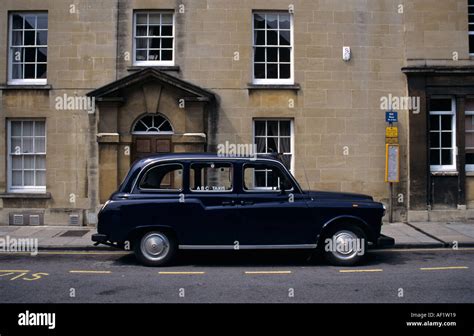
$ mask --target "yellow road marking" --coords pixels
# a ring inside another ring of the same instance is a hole
[[[470,267],[462,266],[451,266],[447,267],[437,267],[425,268],[421,268],[419,269],[423,271],[438,270],[452,270],[463,269],[467,269]]]
[[[190,272],[182,271],[184,272],[176,271],[172,271],[168,272],[159,272],[160,275],[202,275],[206,273],[204,272]]]
[[[14,272],[17,273],[15,272],[23,273],[31,272],[28,270],[0,270],[0,272]]]
[[[70,270],[69,273],[77,273],[94,274],[109,274],[113,272],[109,271],[103,271],[85,270]]]
[[[383,269],[359,269],[357,270],[339,270],[340,273],[354,273],[371,272],[383,272]]]
[[[245,271],[245,274],[251,275],[255,275],[278,274],[290,274],[293,272],[289,271]]]

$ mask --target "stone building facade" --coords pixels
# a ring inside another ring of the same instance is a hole
[[[380,104],[384,97],[420,97],[419,110],[399,109],[400,182],[395,185],[393,207],[395,220],[433,220],[441,218],[469,219],[474,202],[474,181],[469,163],[471,159],[468,108],[471,104],[469,95],[474,93],[472,59],[474,43],[469,32],[469,13],[474,11],[467,0],[294,0],[237,1],[227,0],[44,0],[3,0],[0,10],[0,224],[34,225],[95,224],[98,208],[118,186],[134,159],[150,153],[214,151],[220,143],[256,144],[259,152],[285,152],[285,162],[305,188],[367,193],[388,204],[389,190],[385,180],[385,111]],[[435,120],[454,127],[439,130],[431,128]],[[351,60],[343,60],[343,47],[351,47]],[[450,111],[439,110],[447,99],[453,102]],[[433,148],[436,135],[445,143]],[[444,133],[451,135],[451,142],[443,138]],[[439,98],[439,105],[430,103]]]

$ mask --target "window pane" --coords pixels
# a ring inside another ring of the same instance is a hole
[[[140,24],[147,24],[147,14],[138,14],[136,15],[137,21],[137,23]]]
[[[280,121],[280,135],[283,136],[290,136],[291,134],[291,122],[289,121]]]
[[[173,51],[171,50],[163,50],[161,54],[162,56],[161,60],[166,61],[172,61],[173,57]]]
[[[21,142],[21,138],[18,138],[16,137],[11,139],[11,144],[10,153],[15,154],[20,154],[23,152],[22,149]]]
[[[136,47],[139,49],[147,48],[147,40],[149,39],[143,38],[140,38],[136,39]]]
[[[278,14],[268,14],[267,13],[266,18],[267,29],[277,29],[278,27]]]
[[[158,50],[150,50],[148,56],[148,60],[157,61],[161,60],[160,59],[160,51]]]
[[[12,121],[11,124],[11,132],[12,136],[21,136],[21,134],[22,122],[18,121]]]
[[[289,63],[291,59],[291,49],[289,48],[279,48],[279,61],[282,62],[287,62]]]
[[[22,153],[34,153],[33,148],[33,138],[31,137],[25,138],[24,136],[23,140],[23,144]]]
[[[279,152],[282,153],[290,153],[291,151],[291,139],[289,138],[280,138],[280,145]]]
[[[45,14],[41,14],[37,16],[37,29],[46,29],[48,28],[48,24],[47,15]]]
[[[160,16],[162,15],[158,14],[149,14],[149,24],[160,24],[161,21]]]
[[[256,31],[254,35],[255,41],[255,45],[265,45],[265,31]]]
[[[22,46],[23,44],[23,31],[13,31],[12,34],[12,46]]]
[[[279,121],[268,121],[267,124],[267,135],[270,136],[278,136],[279,134],[278,129],[279,125]]]
[[[267,152],[270,153],[278,153],[278,138],[276,137],[270,137],[268,138],[267,139],[267,147],[268,145]]]
[[[267,48],[267,62],[278,62],[278,48]]]
[[[474,53],[474,35],[469,35],[469,51],[470,53]]]
[[[46,172],[44,171],[36,171],[36,186],[46,186]]]
[[[444,130],[452,130],[452,119],[453,119],[451,115],[445,115],[441,116],[441,129]]]
[[[291,77],[290,74],[291,71],[290,64],[281,64],[280,67],[280,78],[283,79],[289,79]]]
[[[269,30],[267,30],[267,39],[266,44],[269,45],[278,45],[278,35],[277,31]]]
[[[37,51],[37,62],[46,62],[47,60],[47,48],[38,48]]]
[[[470,151],[466,151],[466,164],[473,165],[474,165],[474,151],[472,150],[468,150]]]
[[[190,171],[190,186],[193,191],[200,191],[219,192],[232,190],[232,182],[233,174],[232,165],[225,163],[192,163]]]
[[[442,146],[444,148],[448,148],[452,147],[452,132],[443,132],[441,136]]]
[[[280,14],[279,17],[279,29],[290,29],[290,15],[288,14]]]
[[[255,56],[254,61],[257,62],[265,62],[265,49],[264,47],[260,47],[255,49]]]
[[[254,65],[254,77],[258,79],[264,79],[265,77],[265,64],[258,64],[258,63]]]
[[[26,64],[24,65],[25,73],[24,78],[27,79],[33,79],[36,77],[35,64]]]
[[[440,165],[440,154],[439,150],[430,150],[430,164],[433,165]]]
[[[137,50],[136,55],[136,60],[139,61],[146,61],[147,59],[147,51],[145,50]]]
[[[23,131],[22,135],[25,136],[33,136],[33,121],[24,121],[23,124]]]
[[[27,45],[35,45],[35,31],[25,31],[24,34],[24,44]]]
[[[34,186],[34,179],[35,175],[34,171],[24,171],[24,186]]]
[[[37,67],[37,78],[46,78],[47,76],[47,65],[45,64],[38,64]]]
[[[162,43],[161,47],[164,48],[172,48],[173,46],[173,39],[171,38],[164,38],[163,40],[162,38]]]
[[[23,18],[22,16],[18,14],[14,14],[12,19],[13,21],[13,29],[23,29]]]
[[[12,156],[12,169],[15,170],[19,170],[23,169],[23,157],[21,156]]]
[[[291,39],[290,31],[280,31],[279,38],[280,45],[290,45]]]
[[[47,31],[38,31],[36,35],[36,45],[47,45],[47,35],[48,35]]]
[[[278,64],[267,64],[267,78],[271,78],[275,79],[278,78]]]
[[[182,185],[183,167],[179,164],[167,164],[165,165],[160,165],[156,167],[150,169],[145,175],[140,184],[140,189],[151,189],[162,190],[167,189],[178,190],[182,189]]]
[[[44,153],[46,152],[45,143],[45,139],[43,138],[35,138],[35,153]]]
[[[26,63],[27,62],[35,62],[36,60],[36,48],[24,48],[24,54]]]
[[[255,135],[258,136],[263,136],[265,135],[266,123],[265,121],[255,121]]]
[[[36,16],[34,15],[26,15],[25,18],[25,29],[35,29],[36,27]]]
[[[452,100],[448,98],[449,99],[439,99],[433,98],[431,99],[430,100],[430,111],[451,111],[452,109]]]
[[[433,148],[439,148],[440,146],[440,134],[437,132],[430,132],[430,147]]]
[[[145,26],[137,26],[136,29],[136,36],[138,37],[143,36],[147,36],[147,27]]]
[[[452,165],[452,150],[447,150],[443,149],[442,152],[442,165]]]
[[[151,26],[149,27],[149,31],[148,35],[151,36],[161,36],[160,31],[160,26]]]
[[[16,186],[22,186],[23,183],[22,182],[23,175],[22,171],[13,171],[12,174],[12,186],[18,187]]]
[[[149,39],[149,48],[158,49],[161,47],[161,39],[159,38],[151,38],[153,39]]]
[[[35,167],[37,169],[46,169],[45,160],[45,156],[36,156]]]
[[[161,36],[172,36],[173,34],[173,30],[172,26],[162,26],[161,31]]]
[[[162,14],[162,18],[160,19],[162,19],[161,23],[164,25],[169,24],[167,25],[171,25],[173,22],[173,15],[171,14]]]
[[[436,115],[431,115],[430,118],[430,130],[439,130],[440,128],[440,119],[439,121],[440,116]]]
[[[35,164],[34,160],[35,160],[34,156],[24,156],[24,169],[34,170],[33,169],[35,168]]]
[[[259,14],[254,14],[254,28],[257,29],[264,29],[265,27],[265,21],[263,16]]]

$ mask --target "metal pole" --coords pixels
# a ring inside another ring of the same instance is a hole
[[[393,223],[393,184],[391,181],[389,184],[390,191],[389,208],[389,223]]]

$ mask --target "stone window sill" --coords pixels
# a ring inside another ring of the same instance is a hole
[[[249,90],[294,90],[296,91],[301,89],[301,87],[298,83],[292,84],[254,84],[250,83],[246,85]]]
[[[170,72],[180,72],[180,67],[178,66],[131,66],[127,68],[127,71],[132,72],[138,71],[142,70],[146,68],[154,68],[161,71]]]
[[[50,85],[0,85],[0,90],[52,90],[52,86]]]
[[[0,193],[0,199],[51,199],[51,193],[47,192],[45,193]]]
[[[436,177],[441,176],[441,177],[445,176],[447,177],[452,176],[457,176],[460,174],[457,172],[431,172],[431,176],[438,176]]]

